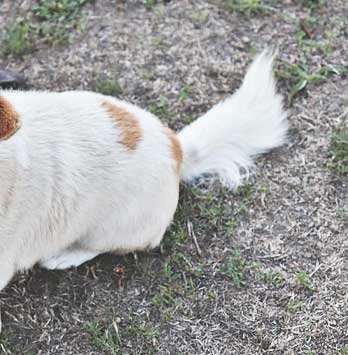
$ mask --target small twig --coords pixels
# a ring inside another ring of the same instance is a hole
[[[113,319],[112,323],[113,325],[114,331],[115,329],[116,335],[120,346],[121,344],[122,346],[121,338],[120,338],[118,326],[116,321]]]
[[[198,254],[200,257],[202,254],[201,250],[196,237],[194,232],[192,223],[189,220],[187,223],[188,233],[190,237],[192,237],[193,240]]]
[[[318,264],[312,273],[310,273],[310,277],[314,277],[313,276],[322,266],[322,264]]]
[[[306,35],[310,40],[313,36],[313,33],[309,28],[305,20],[301,19],[303,20],[300,20],[300,26],[302,30]]]

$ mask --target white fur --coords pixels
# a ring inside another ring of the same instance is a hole
[[[239,90],[233,95],[215,106],[203,116],[182,130],[178,135],[184,151],[183,179],[188,180],[206,173],[216,174],[220,177],[221,181],[230,187],[235,188],[241,183],[244,176],[248,176],[249,169],[253,164],[253,159],[257,155],[280,145],[285,141],[288,125],[282,105],[282,97],[276,93],[275,82],[272,73],[273,56],[266,51],[257,57],[250,67]]]
[[[177,206],[179,178],[176,171],[170,142],[159,120],[151,114],[133,105],[112,98],[89,92],[72,92],[58,93],[13,91],[0,93],[14,108],[20,116],[22,127],[14,136],[0,144],[0,290],[6,285],[16,271],[29,268],[37,262],[48,268],[61,268],[76,266],[101,253],[109,251],[125,252],[155,247],[159,244]],[[284,141],[287,125],[280,98],[275,92],[271,70],[273,58],[265,53],[258,57],[250,69],[241,88],[231,98],[216,106],[205,115],[178,134],[184,153],[182,177],[187,180],[204,173],[218,173],[229,186],[236,186],[241,180],[240,168],[248,169],[255,155],[279,145]],[[134,151],[129,151],[119,141],[120,129],[100,103],[105,99],[131,112],[138,121],[142,130],[142,138]]]

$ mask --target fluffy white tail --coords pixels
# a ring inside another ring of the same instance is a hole
[[[250,67],[241,86],[236,93],[229,98],[213,107],[204,115],[178,133],[184,155],[182,174],[182,179],[187,181],[206,173],[217,175],[223,183],[232,188],[237,187],[248,174],[253,164],[253,158],[257,155],[265,152],[284,143],[288,126],[285,112],[282,105],[282,97],[276,93],[275,81],[272,72],[274,55],[265,51],[256,58]]]

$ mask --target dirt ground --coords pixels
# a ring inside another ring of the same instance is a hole
[[[257,160],[255,174],[245,188],[232,192],[203,180],[192,186],[183,186],[179,209],[173,224],[167,233],[160,249],[147,254],[129,255],[124,257],[108,255],[100,257],[76,269],[60,272],[48,272],[37,267],[16,277],[0,295],[2,330],[0,337],[0,353],[24,355],[165,354],[275,354],[348,355],[348,239],[347,234],[348,178],[331,173],[326,165],[332,132],[340,123],[348,107],[348,75],[333,75],[323,82],[308,85],[288,106],[290,126],[289,141],[285,146]],[[348,65],[348,4],[346,0],[329,0],[310,10],[302,0],[272,1],[267,12],[245,13],[228,11],[228,0],[176,0],[154,3],[137,0],[97,0],[84,6],[80,27],[69,44],[55,45],[39,44],[36,50],[20,59],[1,57],[0,66],[24,73],[34,88],[51,90],[82,89],[94,90],[99,77],[116,78],[123,89],[122,98],[155,111],[171,126],[177,130],[237,88],[254,54],[268,45],[279,45],[279,61],[301,63],[306,60],[311,71],[325,65]],[[31,2],[3,0],[0,4],[0,27],[4,28],[31,6]],[[299,40],[300,19],[308,19],[314,46]],[[279,87],[286,97],[291,87],[287,80],[280,80]],[[194,235],[201,250],[199,254]]]

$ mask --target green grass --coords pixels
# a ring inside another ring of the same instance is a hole
[[[268,12],[271,8],[270,6],[266,5],[264,1],[262,0],[226,0],[226,4],[228,11],[232,12],[236,12],[244,15],[249,16],[253,14],[258,14]]]
[[[196,10],[192,12],[191,16],[190,16],[193,22],[197,25],[201,25],[207,22],[209,18],[209,11],[207,10]]]
[[[57,0],[53,1],[49,0],[39,0],[38,4],[33,7],[33,13],[39,22],[37,29],[39,36],[45,38],[46,41],[55,44],[64,43],[70,39],[69,35],[71,30],[77,27],[80,16],[80,12],[83,6],[92,0]]]
[[[338,208],[337,211],[337,215],[340,219],[342,222],[347,223],[348,221],[348,208],[346,207],[344,208]]]
[[[341,355],[348,355],[348,346],[343,346],[339,349],[338,354]]]
[[[22,19],[18,20],[4,31],[1,35],[1,43],[0,52],[3,56],[7,56],[12,55],[15,57],[21,57],[33,51],[32,36],[32,26],[26,21]]]
[[[288,312],[292,313],[293,314],[302,311],[305,305],[304,304],[302,301],[294,300],[290,300],[287,304],[286,308]]]
[[[92,343],[98,350],[105,351],[109,354],[114,355],[124,355],[120,348],[121,344],[121,341],[115,330],[113,335],[109,329],[104,330],[97,321],[93,321],[85,324],[84,330],[90,334]]]
[[[245,287],[247,279],[247,275],[249,271],[257,268],[257,264],[250,262],[242,256],[239,250],[233,250],[229,256],[227,257],[225,262],[222,268],[222,273],[230,279],[231,279],[233,285],[238,288]]]
[[[154,354],[157,348],[158,341],[160,334],[159,328],[146,323],[143,319],[130,315],[126,320],[122,321],[120,319],[112,320],[110,325],[106,327],[101,325],[96,321],[89,322],[84,326],[84,330],[90,335],[90,340],[93,346],[98,350],[106,354],[114,355],[147,354]],[[142,353],[131,351],[132,347],[137,343],[141,343]],[[123,339],[127,339],[127,343],[121,340]],[[128,339],[132,339],[130,345]]]
[[[305,7],[311,9],[317,9],[324,5],[325,1],[323,0],[302,0],[301,2],[303,7]]]
[[[149,111],[155,115],[159,118],[167,121],[171,119],[174,116],[172,112],[170,111],[169,102],[168,98],[162,95],[158,98],[158,100],[154,102],[149,105]]]
[[[333,133],[329,150],[329,159],[327,163],[328,168],[333,172],[337,174],[348,174],[348,127],[345,119],[343,122]]]
[[[0,354],[13,354],[12,349],[11,343],[8,337],[8,335],[3,332],[0,335]]]
[[[187,223],[189,215],[198,239],[200,238],[201,233],[208,234],[216,233],[222,235],[222,238],[231,238],[237,226],[239,225],[241,217],[248,211],[254,200],[256,192],[266,192],[265,187],[256,187],[251,184],[246,184],[238,188],[233,197],[236,202],[232,204],[226,202],[225,197],[231,194],[227,188],[223,187],[220,183],[216,183],[212,189],[206,190],[193,186],[183,190],[181,193],[181,198],[174,218],[174,222],[166,234],[161,244],[162,252],[169,255],[175,251],[178,247],[184,246],[189,239]]]
[[[120,96],[123,94],[123,90],[120,84],[117,79],[110,78],[106,77],[99,77],[96,81],[95,87],[95,91],[104,95],[113,96],[118,97],[116,96]]]
[[[263,273],[262,273],[261,277],[263,281],[277,288],[282,287],[285,283],[285,279],[282,273],[273,271],[269,271],[271,272]]]
[[[314,50],[318,50],[322,55],[327,56],[332,53],[335,48],[339,44],[338,40],[339,32],[338,28],[325,30],[320,33],[316,33],[315,29],[320,25],[322,26],[326,25],[322,18],[318,17],[309,16],[299,22],[298,29],[295,35],[298,46],[306,55],[310,55]]]
[[[298,271],[296,274],[296,283],[298,286],[299,287],[305,289],[309,291],[314,291],[315,289],[315,287],[311,277],[307,272],[303,271]]]
[[[191,86],[185,83],[180,91],[179,95],[179,99],[183,101],[187,100],[192,93],[193,90]]]
[[[178,312],[187,316],[191,311],[185,307],[188,301],[198,302],[200,298],[199,291],[202,280],[206,278],[206,259],[204,258],[205,250],[198,251],[193,239],[192,233],[196,234],[197,242],[203,246],[205,242],[203,239],[217,233],[222,238],[229,238],[239,223],[240,218],[248,209],[253,200],[257,189],[253,186],[248,184],[238,189],[234,196],[235,205],[228,204],[224,198],[229,192],[217,182],[213,188],[207,190],[203,187],[199,188],[191,186],[189,189],[183,188],[179,205],[172,225],[166,234],[161,244],[162,254],[165,260],[159,272],[150,283],[157,285],[150,300],[154,307],[159,310],[162,320],[166,322],[171,320]],[[237,250],[226,258],[226,262],[221,268],[221,272],[229,278],[236,287],[242,287],[250,270],[256,267],[254,263],[245,260]],[[208,300],[213,300],[216,294],[205,295]],[[193,226],[191,231],[188,227],[189,222]],[[192,247],[187,247],[188,242]]]
[[[36,4],[29,10],[25,17],[17,21],[4,30],[0,37],[1,39],[1,54],[4,56],[11,56],[20,58],[29,53],[35,50],[36,42],[45,43],[51,45],[66,43],[71,40],[73,31],[80,26],[81,11],[82,7],[93,0],[38,0]]]
[[[147,10],[149,10],[153,9],[155,5],[155,1],[153,0],[145,0],[145,1],[144,5]]]
[[[307,64],[303,63],[298,63],[292,64],[285,62],[281,62],[280,69],[276,71],[276,77],[287,80],[290,83],[291,87],[288,97],[289,103],[291,104],[296,96],[301,92],[309,85],[326,81],[331,75],[340,75],[348,72],[348,66],[335,66],[331,65],[323,66],[318,69],[314,71]]]

